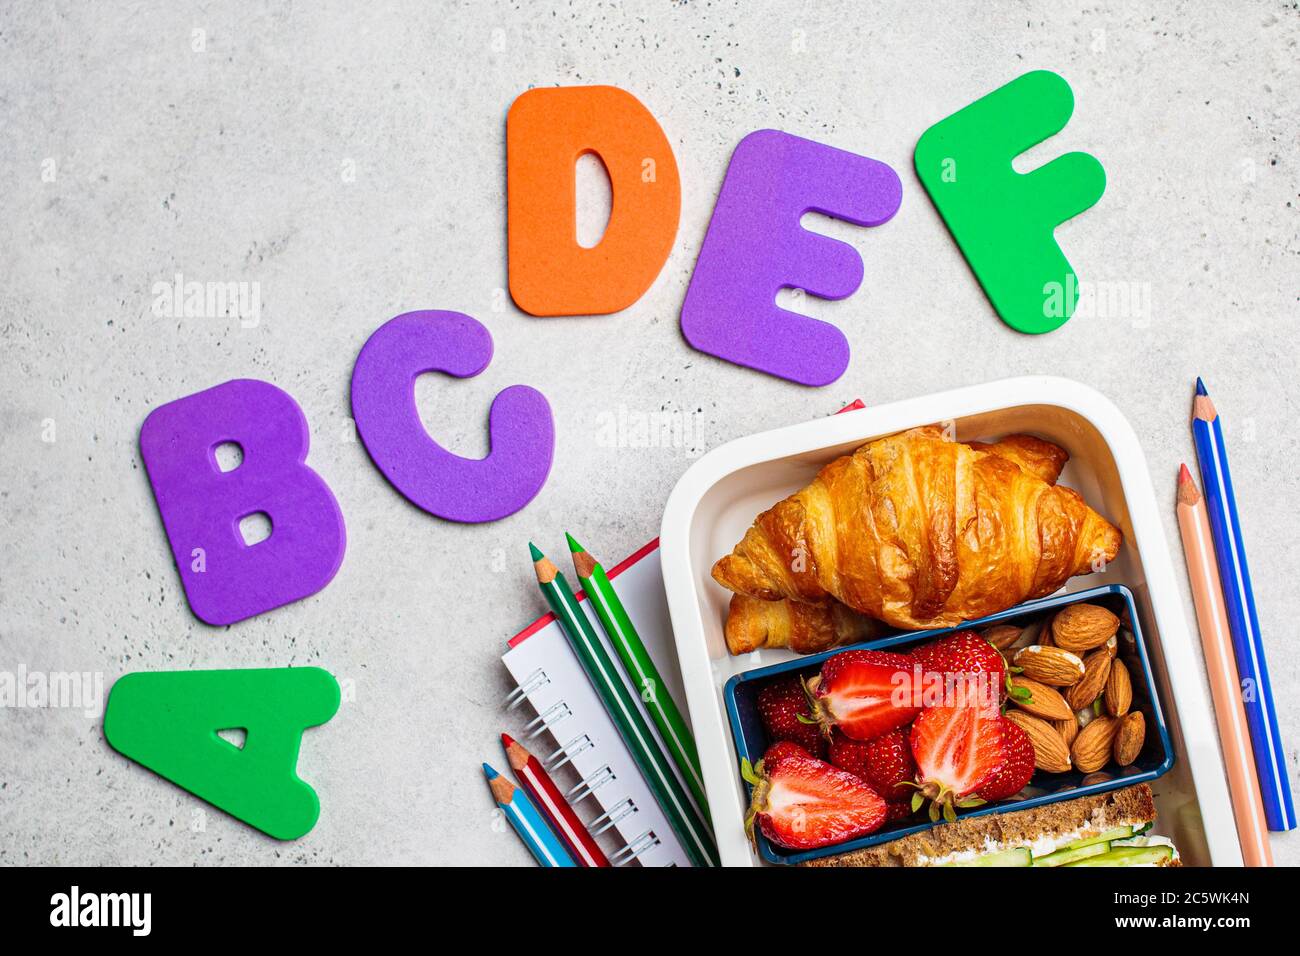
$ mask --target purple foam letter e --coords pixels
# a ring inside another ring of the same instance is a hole
[[[190,607],[199,618],[212,625],[227,625],[316,593],[327,585],[341,565],[346,545],[344,521],[334,496],[322,479],[305,464],[309,443],[307,422],[299,406],[285,391],[260,380],[235,380],[158,407],[145,419],[140,436],[141,451]],[[239,525],[243,518],[262,512],[271,520],[271,536],[252,545],[245,544]],[[228,442],[240,446],[243,460],[224,473],[217,462],[215,448]]]
[[[893,217],[901,202],[901,181],[887,164],[775,130],[759,130],[743,138],[733,153],[681,311],[681,329],[692,347],[725,360],[807,385],[820,386],[834,381],[848,368],[849,346],[843,332],[828,323],[777,307],[775,300],[779,289],[793,286],[825,299],[844,299],[859,287],[864,273],[861,259],[853,246],[803,229],[799,221],[806,212],[816,212],[864,226],[876,226]]]

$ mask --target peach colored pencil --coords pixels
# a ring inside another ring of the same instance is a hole
[[[1180,468],[1177,496],[1177,511],[1198,623],[1200,630],[1235,817],[1245,865],[1251,867],[1272,867],[1273,862],[1259,784],[1255,772],[1252,746],[1248,730],[1221,587],[1216,567],[1208,515],[1203,498],[1184,463]]]

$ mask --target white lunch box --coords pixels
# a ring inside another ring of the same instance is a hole
[[[732,549],[759,513],[808,483],[823,465],[868,441],[920,425],[952,422],[959,441],[991,440],[1010,433],[1031,433],[1065,447],[1071,458],[1059,481],[1081,492],[1087,503],[1121,528],[1125,541],[1118,558],[1101,573],[1071,579],[1064,592],[1112,583],[1126,584],[1133,592],[1174,748],[1174,768],[1152,783],[1159,815],[1156,830],[1172,838],[1186,865],[1241,866],[1242,860],[1210,701],[1203,686],[1200,641],[1185,619],[1146,461],[1131,425],[1111,402],[1095,390],[1065,378],[1024,376],[833,416],[732,441],[700,458],[677,483],[667,502],[660,538],[662,569],[688,706],[701,760],[716,837],[724,865],[760,865],[743,831],[745,797],[724,704],[723,687],[732,675],[797,656],[788,651],[767,649],[734,658],[726,649],[723,630],[730,594],[710,578],[712,563]]]

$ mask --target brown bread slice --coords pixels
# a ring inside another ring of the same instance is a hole
[[[982,846],[988,841],[1002,849],[1028,845],[1042,836],[1061,836],[1081,829],[1086,837],[1126,824],[1140,826],[1155,819],[1156,813],[1151,789],[1146,783],[1105,793],[1096,794],[1025,810],[965,818],[876,846],[807,862],[801,865],[815,867],[879,867],[924,865],[923,861]],[[1176,859],[1165,865],[1181,865]]]

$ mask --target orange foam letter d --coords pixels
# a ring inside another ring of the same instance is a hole
[[[672,149],[659,124],[641,102],[624,90],[607,86],[532,89],[517,97],[507,116],[508,241],[510,293],[517,305],[531,315],[546,316],[613,313],[634,304],[648,289],[663,266],[674,242],[680,213],[680,181]],[[580,155],[595,153],[606,166],[612,190],[611,215],[602,239],[594,248],[582,248],[577,242],[575,165]]]

